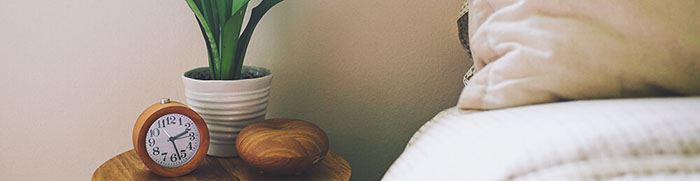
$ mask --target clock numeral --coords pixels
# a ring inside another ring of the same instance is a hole
[[[155,140],[153,138],[149,138],[148,141],[148,143],[149,147],[153,147],[155,144]]]
[[[193,150],[192,142],[189,142],[187,147],[189,150]]]
[[[180,117],[178,118],[179,122],[179,125],[182,126],[183,125],[182,121],[182,117]]]
[[[176,117],[174,116],[167,116],[169,117],[162,118],[162,119],[158,121],[158,126],[159,128],[163,128],[167,126],[172,124],[176,124]]]
[[[167,122],[168,125],[172,124],[176,124],[176,117],[174,116],[171,116],[167,117],[168,124]]]
[[[185,123],[185,125],[188,129],[189,128],[192,126],[192,123]]]
[[[164,128],[166,125],[166,120],[164,119],[162,119],[158,121],[158,128]]]
[[[156,137],[160,135],[160,129],[153,129],[148,132],[150,132],[150,136],[152,137]]]
[[[194,140],[195,138],[195,133],[194,132],[190,132],[189,134],[189,138],[190,140]]]
[[[158,156],[156,155],[160,154],[159,147],[157,147],[157,146],[153,148],[153,153],[152,151],[153,155]]]
[[[163,157],[163,161],[165,161],[167,156],[167,152],[165,152],[161,154]]]
[[[177,152],[172,154],[171,153],[170,160],[172,162],[176,162],[178,159],[177,155],[178,156]]]
[[[180,150],[181,154],[183,158],[187,157],[186,150]]]

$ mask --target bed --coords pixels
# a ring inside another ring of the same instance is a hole
[[[487,111],[465,111],[455,108],[444,110],[423,126],[411,139],[404,151],[385,174],[383,180],[389,181],[424,180],[700,180],[700,97],[687,97],[683,98],[649,98],[575,101],[526,106],[506,109]]]
[[[700,1],[619,0],[556,1],[535,0],[465,0],[458,21],[458,34],[473,67],[465,75],[465,86],[455,108],[447,109],[425,124],[412,138],[403,152],[386,173],[383,179],[388,181],[401,180],[587,180],[700,180],[700,96],[700,50],[700,22],[697,11]]]

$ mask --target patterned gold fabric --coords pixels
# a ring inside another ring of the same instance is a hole
[[[458,30],[460,41],[465,49],[466,49],[468,56],[471,56],[471,53],[469,45],[468,24],[468,17],[469,5],[468,0],[464,0],[464,3],[458,19],[457,22],[458,26]]]
[[[465,49],[468,57],[471,59],[472,57],[470,48],[469,43],[468,23],[469,19],[469,0],[464,0],[463,6],[458,19],[457,21],[459,38],[461,43]],[[473,64],[464,76],[463,81],[463,82],[466,86],[468,82],[471,78],[475,72],[475,71]]]

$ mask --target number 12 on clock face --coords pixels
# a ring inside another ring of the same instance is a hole
[[[182,114],[172,113],[160,117],[150,125],[145,141],[146,145],[146,151],[150,157],[155,163],[164,167],[172,168],[181,166],[190,161],[197,152],[199,147],[200,139],[199,131],[192,120],[188,117]]]

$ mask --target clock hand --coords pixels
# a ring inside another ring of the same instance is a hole
[[[178,159],[182,159],[180,153],[179,155],[179,151],[175,143],[175,137],[171,136],[170,135],[167,131],[166,132],[164,128],[163,130],[168,137],[169,137],[168,142],[169,140],[172,144],[178,157]],[[178,134],[179,135],[185,134],[190,129],[186,129],[185,132]]]
[[[180,160],[182,159],[179,151],[176,146],[174,139],[171,138],[169,141],[172,143],[175,150],[175,152],[177,155],[179,160]]]
[[[175,140],[177,140],[187,138],[192,136],[188,135],[186,136],[184,136],[176,138]]]
[[[179,150],[178,150],[174,140],[175,140],[174,137],[170,136],[169,132],[168,134],[167,131],[164,129],[162,129],[169,138],[168,141],[170,141],[172,144],[178,157],[178,159],[182,159],[179,153]]]
[[[161,128],[162,131],[163,129],[163,132],[170,138],[168,139],[173,138],[173,137],[168,134],[166,130]]]
[[[173,137],[175,140],[180,139],[182,138],[179,138],[190,131],[190,130],[188,127],[186,130],[181,133],[180,133]]]

